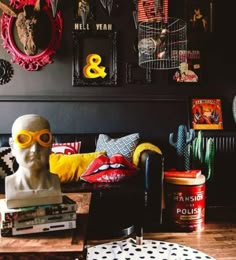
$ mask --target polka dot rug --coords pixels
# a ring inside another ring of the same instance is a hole
[[[214,260],[216,259],[204,253],[192,248],[178,244],[174,243],[152,240],[144,240],[142,245],[137,245],[135,239],[129,238],[124,240],[112,242],[95,246],[88,248],[87,259],[88,260],[139,260],[143,259],[148,260],[184,260]]]

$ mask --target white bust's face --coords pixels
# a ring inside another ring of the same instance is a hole
[[[12,137],[10,141],[12,149],[12,153],[15,157],[20,167],[21,167],[33,170],[39,170],[43,168],[47,168],[49,161],[49,156],[51,149],[51,140],[50,125],[46,119],[38,115],[31,114],[22,116],[16,119],[12,127]]]

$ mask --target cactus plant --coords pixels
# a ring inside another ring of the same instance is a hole
[[[195,133],[193,129],[190,129],[190,131],[188,133],[186,125],[179,125],[177,135],[176,142],[174,142],[174,134],[172,133],[170,133],[169,138],[169,143],[176,149],[178,160],[178,167],[177,165],[178,170],[189,170],[191,166],[190,163],[189,148],[188,144],[190,144],[194,138],[195,137]]]
[[[198,133],[197,137],[193,140],[192,147],[192,167],[196,169],[202,169],[204,176],[205,174],[206,180],[208,180],[212,177],[214,170],[214,166],[215,146],[214,139],[212,138],[207,139],[205,149],[203,145],[203,139],[202,132],[201,129]],[[204,155],[205,152],[205,157]]]
[[[215,144],[214,138],[208,138],[204,148],[203,136],[203,132],[200,130],[195,138],[195,131],[191,128],[188,133],[186,125],[179,125],[177,135],[176,142],[174,142],[174,134],[170,132],[169,139],[169,143],[176,149],[177,157],[177,169],[181,171],[192,169],[201,169],[207,180],[208,180],[212,177],[214,170]]]

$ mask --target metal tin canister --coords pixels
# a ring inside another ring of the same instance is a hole
[[[204,229],[205,219],[205,175],[201,175],[197,178],[183,178],[169,177],[165,178],[165,198],[167,217],[168,221],[176,230],[185,231],[200,231]]]

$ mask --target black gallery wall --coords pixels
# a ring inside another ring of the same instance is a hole
[[[27,71],[19,65],[12,63],[14,73],[12,79],[7,83],[0,86],[0,134],[9,133],[13,122],[19,115],[30,113],[38,113],[47,117],[51,123],[54,133],[119,133],[140,132],[142,136],[160,146],[164,153],[166,162],[171,164],[168,154],[169,150],[168,137],[170,132],[175,132],[178,124],[189,124],[189,103],[191,98],[200,97],[221,98],[223,109],[224,130],[235,130],[236,126],[233,119],[232,110],[232,101],[236,91],[235,69],[236,65],[235,42],[232,31],[231,21],[234,16],[233,10],[230,6],[231,2],[217,0],[213,1],[214,6],[213,19],[213,32],[194,35],[189,35],[188,40],[190,45],[201,49],[203,63],[202,68],[203,75],[200,84],[170,84],[167,70],[152,70],[151,75],[151,83],[139,79],[129,82],[127,72],[127,64],[138,64],[137,39],[137,30],[133,19],[134,1],[130,0],[114,0],[113,10],[110,15],[103,9],[99,0],[94,0],[94,21],[97,23],[112,24],[113,30],[117,32],[117,84],[106,86],[101,85],[91,86],[73,86],[72,81],[74,41],[72,31],[74,27],[74,11],[75,1],[58,0],[58,9],[61,13],[63,22],[62,39],[60,47],[55,54],[51,56],[53,62],[36,71]],[[187,0],[175,1],[169,0],[169,16],[185,18]],[[12,56],[0,44],[0,58],[11,62]]]

